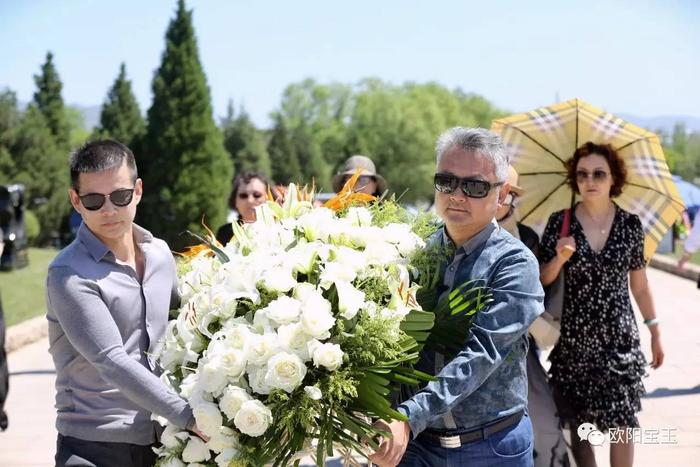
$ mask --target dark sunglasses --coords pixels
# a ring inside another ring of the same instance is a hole
[[[598,169],[590,173],[584,170],[576,170],[576,176],[577,182],[582,183],[586,181],[590,177],[593,181],[597,182],[601,182],[607,179],[608,175],[606,171]]]
[[[465,195],[472,198],[485,198],[493,188],[503,185],[505,182],[490,183],[483,180],[467,178],[460,178],[448,173],[436,173],[434,177],[434,184],[437,191],[448,194],[454,192],[459,186]]]
[[[265,195],[264,194],[259,192],[253,192],[250,196],[252,196],[256,200],[261,198]],[[249,196],[249,194],[247,193],[238,193],[238,198],[242,200],[247,200]]]
[[[105,203],[107,198],[109,198],[112,204],[119,207],[123,207],[129,205],[133,198],[134,188],[129,189],[118,189],[107,195],[96,193],[91,193],[79,196],[82,204],[87,210],[94,211],[101,209]]]

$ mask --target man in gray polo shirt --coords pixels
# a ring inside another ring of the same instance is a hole
[[[151,466],[156,459],[151,447],[157,438],[150,413],[161,415],[178,426],[196,429],[191,410],[183,399],[167,388],[157,375],[154,359],[159,341],[165,330],[170,308],[177,303],[175,263],[167,245],[133,222],[143,189],[132,152],[117,141],[104,140],[88,143],[72,155],[70,160],[71,186],[69,193],[71,204],[82,216],[83,222],[74,241],[58,254],[49,267],[47,281],[47,317],[49,324],[50,349],[56,368],[57,447],[56,466]]]

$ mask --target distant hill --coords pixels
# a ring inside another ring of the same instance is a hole
[[[662,130],[667,134],[672,134],[675,125],[680,122],[684,122],[687,131],[700,132],[700,117],[686,116],[672,116],[674,115],[665,116],[643,117],[622,113],[617,114],[617,116],[644,128],[654,132]]]
[[[90,130],[99,125],[100,121],[101,105],[90,106],[86,106],[76,105],[71,104],[70,107],[78,108],[83,114],[85,121],[85,127]]]
[[[679,122],[683,122],[688,132],[700,132],[700,117],[689,116],[685,115],[674,115],[643,117],[625,113],[615,113],[615,115],[644,128],[654,132],[661,130],[670,135],[673,131],[675,125]],[[91,130],[99,124],[101,105],[86,106],[75,104],[69,104],[69,106],[77,108],[83,113],[86,129]],[[19,106],[22,111],[26,106],[27,102],[20,102]]]

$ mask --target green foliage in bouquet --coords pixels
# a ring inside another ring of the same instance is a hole
[[[488,301],[488,291],[477,284],[464,284],[438,303],[435,297],[441,266],[448,257],[437,253],[424,243],[439,227],[433,215],[412,216],[391,199],[364,207],[336,202],[337,211],[314,209],[291,185],[283,205],[269,203],[258,209],[258,222],[244,226],[234,225],[234,242],[222,247],[212,236],[196,238],[201,242],[178,267],[183,305],[169,327],[160,360],[170,385],[191,403],[199,429],[212,438],[206,445],[195,436],[168,426],[159,463],[196,462],[206,465],[266,465],[283,466],[296,463],[301,457],[314,451],[319,467],[337,447],[358,452],[378,450],[377,438],[388,434],[371,425],[374,420],[406,419],[393,405],[402,385],[419,386],[434,378],[415,369],[422,349],[439,351],[449,355],[463,347],[473,318]],[[273,349],[262,358],[259,343],[268,338]],[[284,377],[296,374],[291,384]],[[241,420],[246,403],[249,409]]]

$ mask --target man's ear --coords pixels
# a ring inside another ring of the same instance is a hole
[[[143,184],[142,179],[138,178],[137,178],[134,185],[134,195],[137,205],[140,200],[141,200],[143,193]]]
[[[511,186],[509,182],[505,182],[500,188],[499,192],[498,201],[499,205],[502,205],[510,191]]]
[[[80,200],[78,194],[72,186],[70,189],[69,187],[69,195],[70,201],[73,207],[76,211],[80,212],[81,206]]]

